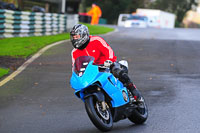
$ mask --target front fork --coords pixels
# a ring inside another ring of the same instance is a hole
[[[108,106],[105,101],[105,97],[103,101],[100,101],[102,106],[102,111],[103,111],[107,110],[105,109],[108,108]],[[100,91],[102,90],[98,87],[97,90]]]

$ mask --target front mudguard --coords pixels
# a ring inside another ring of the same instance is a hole
[[[98,101],[102,102],[105,101],[105,97],[103,93],[104,92],[98,91],[97,92],[93,92],[89,93],[83,97],[85,98],[83,99],[86,99],[91,96],[93,96],[97,98],[98,100]]]

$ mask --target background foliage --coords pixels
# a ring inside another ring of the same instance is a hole
[[[116,24],[117,22],[118,17],[120,13],[130,13],[135,12],[137,8],[143,8],[158,9],[176,14],[177,18],[177,22],[178,24],[182,22],[183,19],[186,12],[191,9],[196,7],[197,5],[197,1],[195,0],[155,0],[154,2],[150,2],[150,0],[82,0],[81,7],[81,12],[87,12],[89,8],[91,8],[92,3],[97,3],[95,4],[99,5],[102,10],[102,18],[105,18],[109,24]]]
[[[181,23],[187,11],[192,9],[193,8],[194,10],[197,5],[198,4],[196,0],[166,0],[168,1],[164,0],[157,0],[153,3],[151,3],[149,7],[155,9],[160,9],[164,11],[170,12],[176,14],[177,18],[176,19],[177,26],[179,26]]]

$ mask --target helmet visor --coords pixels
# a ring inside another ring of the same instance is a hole
[[[81,39],[80,35],[75,35],[77,34],[73,35],[74,34],[70,35],[70,39],[72,43],[72,44],[75,48],[79,48],[81,45],[80,41],[81,43]]]

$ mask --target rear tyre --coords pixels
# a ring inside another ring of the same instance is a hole
[[[98,101],[96,97],[92,96],[91,96],[86,99],[85,100],[85,105],[86,111],[90,119],[95,126],[100,130],[105,132],[106,131],[110,131],[112,129],[113,125],[113,120],[110,109],[108,105],[107,106],[105,111],[102,110],[102,106],[100,102]]]
[[[148,108],[146,104],[143,96],[141,96],[141,101],[136,103],[137,107],[137,108],[133,110],[132,115],[129,117],[128,118],[130,121],[136,124],[142,124],[147,120],[148,116]]]

